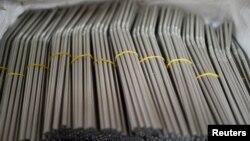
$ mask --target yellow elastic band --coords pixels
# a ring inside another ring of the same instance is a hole
[[[71,57],[71,54],[67,52],[57,52],[53,54],[52,54],[50,58],[51,59],[58,56],[63,56],[64,55],[70,57]]]
[[[93,59],[93,56],[90,54],[81,54],[77,56],[72,59],[71,64],[75,63],[77,61],[82,58],[87,57],[91,59]]]
[[[126,51],[123,51],[119,53],[115,56],[115,60],[116,59],[120,57],[125,54],[132,54],[137,55],[137,52],[133,51],[128,51],[130,50]]]
[[[95,65],[98,61],[99,62],[110,63],[111,64],[115,66],[116,66],[115,62],[112,61],[108,59],[96,59],[94,62]]]
[[[147,61],[151,59],[159,59],[163,60],[165,59],[161,56],[149,56],[147,57],[141,58],[140,61],[141,63],[145,61]]]
[[[220,77],[219,76],[218,74],[207,72],[209,73],[204,73],[197,76],[195,77],[198,79],[203,77],[208,76],[216,78]]]
[[[169,67],[172,63],[179,62],[185,62],[192,65],[193,64],[192,61],[188,60],[190,59],[183,58],[179,58],[181,59],[176,59],[170,60],[167,64],[167,68],[169,68]]]
[[[21,73],[8,73],[8,74],[6,75],[11,77],[11,76],[15,77],[16,76],[21,77],[25,76]]]
[[[5,67],[0,66],[0,70],[2,71],[6,71],[8,69]]]
[[[49,69],[48,68],[46,65],[42,64],[30,64],[26,66],[29,68],[33,67],[37,67],[45,69]]]

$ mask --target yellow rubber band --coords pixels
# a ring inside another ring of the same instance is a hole
[[[201,79],[199,78],[210,76],[211,77],[218,78],[220,76],[218,74],[207,72],[209,73],[204,73],[196,76],[197,79]]]
[[[93,56],[90,54],[81,54],[77,56],[72,59],[71,64],[75,63],[77,61],[82,58],[86,57],[92,59],[93,59]]]
[[[170,66],[170,65],[176,62],[185,62],[189,64],[193,65],[192,61],[188,60],[190,59],[183,58],[179,58],[181,59],[174,59],[169,61],[166,66],[168,69]]]
[[[5,67],[0,66],[0,70],[2,71],[6,71],[8,69]]]
[[[142,58],[140,60],[141,63],[145,61],[147,61],[153,59],[157,59],[166,60],[161,56],[150,56]]]
[[[35,67],[41,68],[44,69],[48,69],[48,67],[46,65],[42,64],[31,64],[27,65],[28,68]]]
[[[53,57],[62,56],[66,56],[71,57],[71,54],[67,52],[57,52],[53,54],[52,54],[50,58],[51,59],[55,58]]]
[[[94,61],[94,65],[95,64],[99,62],[109,63],[115,66],[116,66],[115,62],[112,61],[108,59],[97,59]]]
[[[8,73],[7,76],[11,77],[11,76],[15,77],[15,76],[19,77],[23,77],[25,76],[21,73]]]
[[[137,52],[133,51],[128,51],[130,50],[126,51],[123,51],[119,53],[115,56],[115,60],[116,59],[126,54],[132,54],[137,55]]]

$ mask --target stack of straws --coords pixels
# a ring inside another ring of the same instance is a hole
[[[0,140],[4,141],[29,140],[33,141],[46,140],[88,140],[92,141],[103,140],[169,140],[184,141],[206,140],[207,124],[250,124],[250,67],[248,58],[240,46],[232,35],[233,25],[232,21],[226,21],[216,28],[209,25],[205,25],[203,20],[197,15],[186,13],[179,9],[171,7],[136,3],[131,0],[121,2],[87,3],[80,6],[43,10],[34,10],[25,12],[5,34],[1,39],[0,46]]]

